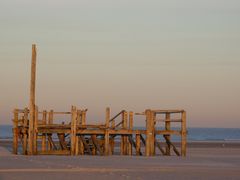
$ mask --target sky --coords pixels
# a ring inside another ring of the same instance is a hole
[[[34,42],[37,46],[37,104],[40,110],[45,109],[53,109],[57,111],[69,111],[72,104],[82,108],[88,108],[87,123],[103,122],[106,106],[111,107],[112,116],[123,109],[136,112],[142,112],[146,109],[185,109],[187,113],[187,127],[235,127],[240,128],[240,34],[240,1],[234,0],[103,0],[0,0],[0,7],[0,111],[0,124],[11,124],[12,114],[12,109],[27,107],[29,103],[31,46]],[[134,125],[142,125],[144,121],[136,120]]]

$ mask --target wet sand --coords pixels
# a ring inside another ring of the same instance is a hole
[[[0,180],[23,179],[32,179],[36,180],[41,179],[88,179],[99,180],[112,179],[116,180],[121,179],[174,179],[182,180],[189,179],[240,179],[240,143],[234,143],[216,142],[212,143],[208,142],[196,142],[188,144],[188,150],[186,158],[174,156],[169,157],[163,156],[148,157],[132,156],[87,156],[32,156],[12,155],[9,151],[9,142],[0,142]]]

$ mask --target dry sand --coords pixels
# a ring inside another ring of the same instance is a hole
[[[182,180],[191,179],[240,179],[240,143],[235,143],[224,144],[222,143],[193,143],[189,144],[188,153],[186,158],[173,156],[169,157],[163,156],[148,157],[126,156],[110,156],[106,157],[102,156],[32,156],[13,155],[6,148],[6,142],[4,143],[0,143],[0,180],[25,179],[23,180],[31,179],[35,180],[42,179],[66,179],[88,179],[99,180],[112,179],[116,180],[121,179],[174,179]]]

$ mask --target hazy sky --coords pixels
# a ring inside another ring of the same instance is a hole
[[[106,105],[110,106],[114,114],[123,109],[141,112],[146,108],[159,109],[185,109],[187,113],[188,126],[205,127],[240,127],[240,0],[82,0],[0,0],[0,9],[0,124],[10,124],[14,107],[22,108],[28,106],[28,102],[30,74],[31,44],[36,43],[38,48],[37,93],[37,103],[40,109],[70,110],[72,104],[89,109],[87,122],[102,121]],[[136,121],[137,125],[142,123]]]

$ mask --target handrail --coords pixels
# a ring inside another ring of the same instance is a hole
[[[111,122],[124,112],[126,110],[123,110],[119,112],[119,113],[109,120],[109,122]]]

